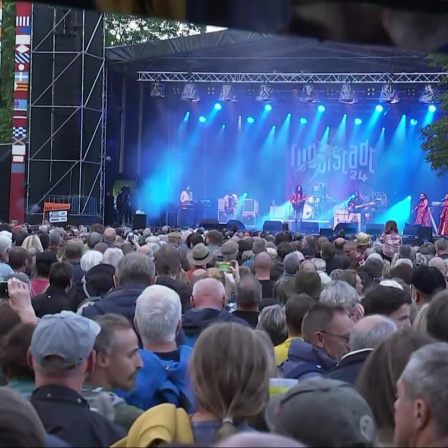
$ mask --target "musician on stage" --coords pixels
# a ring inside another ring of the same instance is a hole
[[[349,214],[348,223],[358,223],[358,228],[360,231],[362,220],[362,211],[365,205],[364,202],[364,198],[359,191],[355,191],[355,192],[350,198],[348,204],[348,210]]]
[[[236,194],[228,193],[224,198],[224,211],[228,218],[228,220],[235,219],[237,215],[238,205],[238,197]]]
[[[301,185],[297,185],[295,191],[292,196],[290,200],[292,206],[294,211],[294,215],[295,219],[301,223],[302,222],[303,214],[304,207],[306,199],[306,195],[303,193],[303,189]]]
[[[188,205],[189,203],[193,201],[193,194],[191,191],[189,186],[188,185],[184,191],[182,191],[180,198],[181,206],[184,207]]]
[[[448,234],[448,194],[446,194],[444,199],[442,202],[444,203],[442,212],[440,216],[440,221],[438,229],[438,234],[443,236],[447,236]]]
[[[429,202],[427,198],[425,193],[421,193],[419,197],[419,201],[417,205],[413,210],[413,212],[417,211],[417,216],[414,225],[420,225],[424,227],[430,227],[430,217]]]

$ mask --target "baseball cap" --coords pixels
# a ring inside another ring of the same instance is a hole
[[[431,295],[437,292],[446,288],[446,282],[444,277],[442,273],[435,267],[422,266],[414,270],[412,277],[412,284],[416,289],[422,293],[427,295]]]
[[[360,232],[357,236],[357,242],[359,246],[364,246],[371,245],[372,242],[371,237],[369,234],[362,232]]]
[[[68,311],[63,311],[58,314],[44,316],[39,322],[33,334],[30,347],[33,358],[39,365],[44,366],[51,364],[52,367],[67,368],[71,367],[76,364],[86,361],[94,346],[97,335],[101,332],[101,327],[95,322],[89,319]]]
[[[336,447],[346,446],[373,447],[376,440],[377,429],[372,412],[366,401],[350,384],[339,381],[323,378],[313,378],[299,383],[284,394],[271,397],[265,412],[265,419],[270,432],[294,438],[309,446]]]

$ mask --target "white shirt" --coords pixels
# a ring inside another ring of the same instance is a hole
[[[191,200],[191,191],[190,193],[185,190],[181,192],[180,201],[182,203],[187,202]]]

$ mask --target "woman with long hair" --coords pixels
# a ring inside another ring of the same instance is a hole
[[[446,194],[444,200],[444,204],[442,212],[440,216],[440,220],[438,230],[438,234],[444,236],[448,235],[448,194]]]
[[[417,211],[417,216],[414,225],[420,225],[424,227],[430,227],[430,219],[429,202],[425,193],[421,193],[419,197],[419,202],[413,211]]]
[[[303,193],[303,189],[301,185],[297,185],[295,190],[290,200],[294,213],[295,219],[299,221],[300,222],[302,221],[303,213],[306,197],[307,196]]]
[[[379,240],[383,245],[383,255],[387,260],[391,261],[395,254],[397,254],[402,244],[402,239],[398,232],[398,227],[396,221],[391,220],[386,222],[385,228],[383,233],[379,236]]]

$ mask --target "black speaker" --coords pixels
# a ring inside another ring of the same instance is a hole
[[[316,222],[303,222],[300,224],[300,228],[301,232],[309,234],[318,234],[319,232],[319,224]]]
[[[357,223],[338,223],[334,229],[334,234],[338,234],[340,231],[344,231],[345,235],[356,235],[358,230]]]
[[[135,214],[133,218],[133,228],[136,229],[145,229],[147,226],[147,215],[145,214]]]
[[[321,228],[319,232],[320,236],[323,237],[331,238],[333,235],[333,229],[329,228]]]
[[[263,232],[268,232],[272,233],[281,232],[283,228],[283,223],[280,221],[265,221],[263,225]]]
[[[370,235],[379,235],[383,233],[384,229],[384,225],[380,224],[375,224],[371,223],[373,224],[367,224],[366,227],[366,233]]]
[[[241,221],[237,220],[229,220],[226,225],[226,228],[230,230],[232,230],[235,226],[238,230],[239,231],[246,231],[246,227]]]
[[[217,219],[202,219],[200,222],[200,227],[204,228],[206,230],[218,230],[222,229],[222,225],[220,224],[219,223]]]
[[[433,231],[431,227],[426,227],[420,226],[419,230],[418,231],[418,236],[419,240],[421,243],[419,244],[423,244],[425,242],[432,242],[433,238]]]
[[[418,236],[420,227],[422,226],[418,225],[414,225],[406,224],[404,228],[403,234],[407,236]]]

